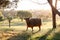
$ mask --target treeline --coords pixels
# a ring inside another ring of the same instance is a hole
[[[22,22],[24,18],[31,18],[32,17],[32,13],[28,11],[19,11],[9,10],[11,11],[6,11],[0,12],[0,21],[7,20],[8,20],[9,24],[9,28],[10,26],[11,20],[16,18],[20,18]]]

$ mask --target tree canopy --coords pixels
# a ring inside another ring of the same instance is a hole
[[[19,16],[21,18],[27,18],[28,16],[28,18],[32,17],[32,14],[28,11],[18,11],[17,16]]]
[[[0,8],[3,7],[7,7],[5,6],[9,4],[9,0],[0,0]]]

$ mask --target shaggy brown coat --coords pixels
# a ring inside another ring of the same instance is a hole
[[[29,26],[30,28],[31,26],[33,32],[33,27],[37,27],[38,26],[40,31],[41,27],[41,24],[42,26],[41,19],[35,18],[30,18],[32,19],[28,18],[25,18],[27,26],[27,31]]]

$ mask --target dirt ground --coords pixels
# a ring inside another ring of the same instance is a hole
[[[60,33],[60,24],[59,23],[60,23],[60,21],[57,22],[57,28],[56,29],[52,29],[52,22],[50,21],[50,22],[44,22],[42,23],[43,25],[41,26],[41,30],[40,31],[38,31],[39,30],[38,27],[34,27],[34,31],[32,32],[31,28],[28,29],[28,31],[26,31],[26,28],[27,27],[25,22],[20,22],[20,23],[17,21],[16,22],[14,21],[14,23],[13,22],[11,23],[11,27],[10,28],[8,27],[8,22],[5,21],[4,23],[3,22],[0,22],[0,40],[60,40],[60,34],[59,33]],[[56,33],[58,36],[56,36]],[[56,37],[54,37],[55,35]],[[3,25],[3,24],[5,24]],[[17,22],[17,23],[16,22]]]

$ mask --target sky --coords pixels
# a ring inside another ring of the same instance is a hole
[[[28,9],[34,10],[38,10],[45,9],[45,10],[50,8],[49,4],[48,3],[44,5],[40,5],[36,3],[33,2],[43,3],[47,2],[48,1],[44,0],[39,1],[33,0],[35,2],[30,1],[32,0],[22,0],[22,1],[18,3],[18,4],[17,10],[21,9],[19,10],[30,10]]]
[[[19,0],[17,7],[18,6],[16,9],[17,10],[51,10],[51,8],[48,2],[47,1],[48,0]],[[59,0],[57,7],[58,5],[58,8],[60,8],[60,4],[59,6],[60,2]],[[41,5],[41,4],[46,3],[47,2],[47,4],[43,5]],[[55,2],[55,0],[53,0],[53,5]],[[39,3],[40,3],[40,4],[36,4]],[[13,0],[9,0],[11,1]],[[36,2],[38,3],[35,3]]]

